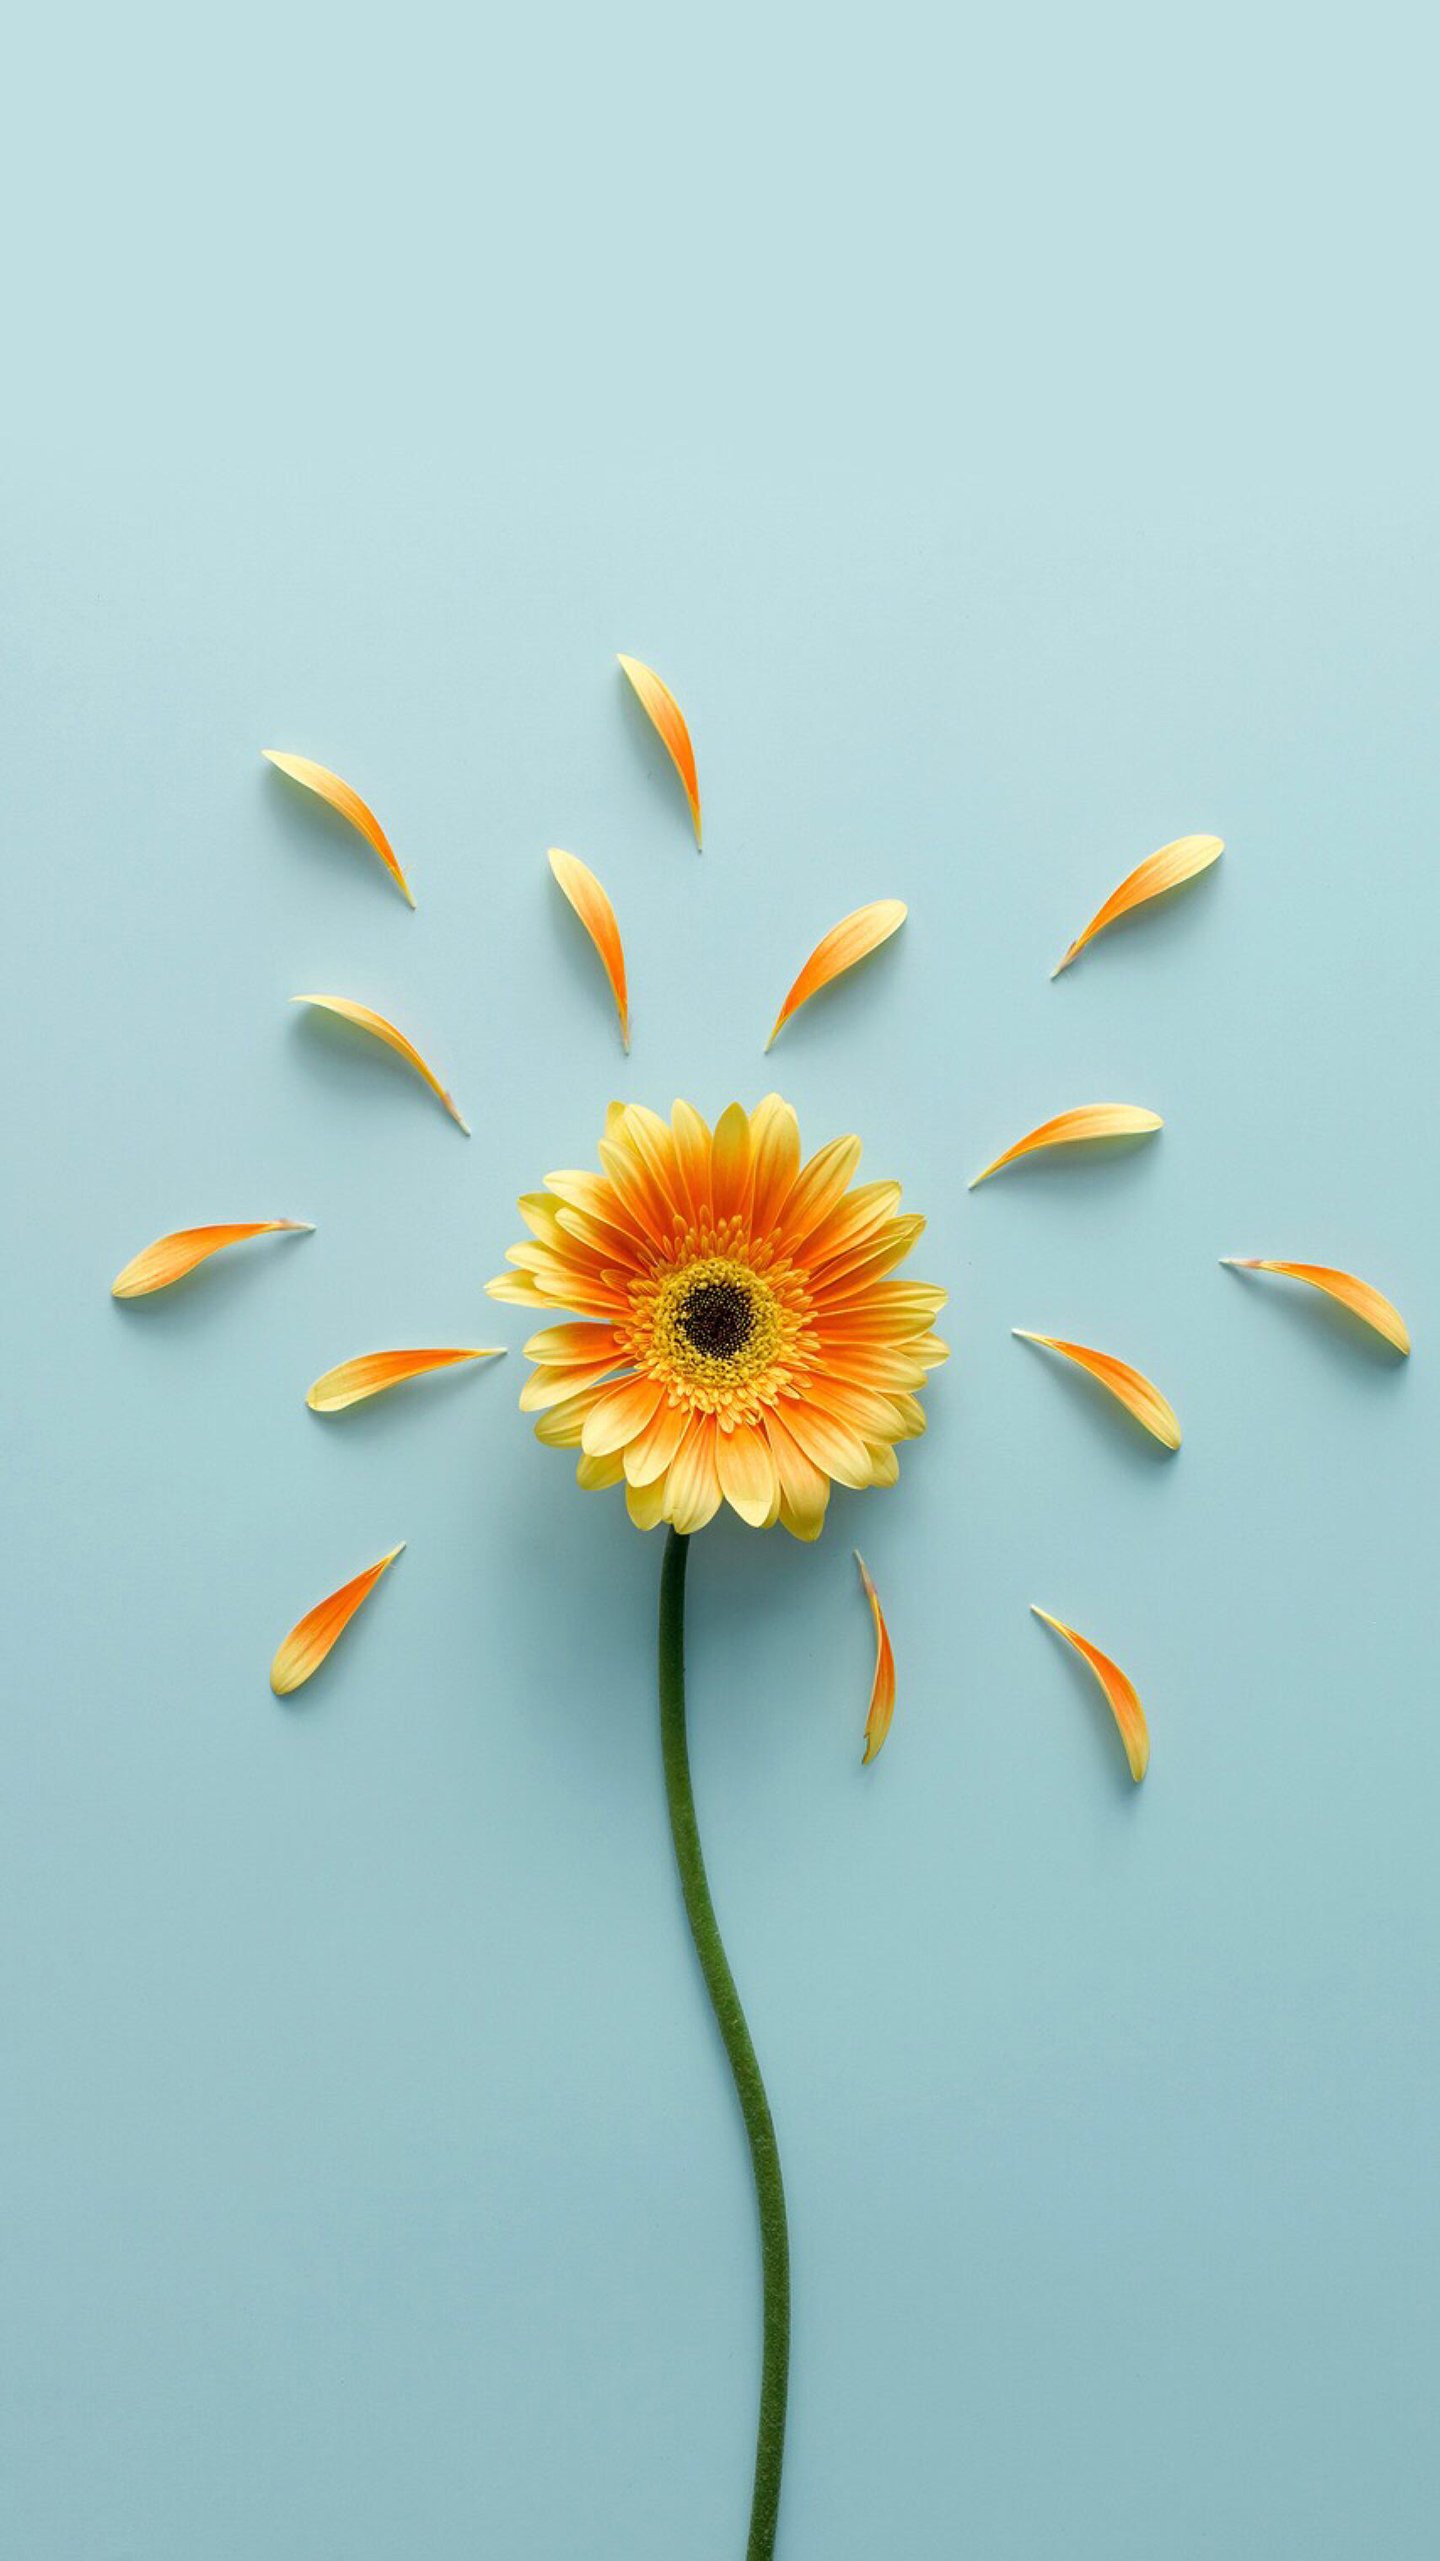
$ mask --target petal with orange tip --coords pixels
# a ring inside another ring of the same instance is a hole
[[[559,888],[588,933],[604,966],[615,1001],[625,1051],[630,1047],[626,969],[623,946],[613,905],[599,880],[580,859],[561,849],[551,848],[548,854],[550,868]]]
[[[896,1678],[893,1651],[877,1590],[862,1557],[854,1551],[862,1587],[871,1609],[876,1641],[875,1663],[864,1735],[862,1767],[875,1758],[886,1740],[893,1717],[896,1694]]]
[[[1076,940],[1072,942],[1051,975],[1055,978],[1071,965],[1088,943],[1125,913],[1176,888],[1212,865],[1223,851],[1223,839],[1208,835],[1189,835],[1166,845],[1142,862],[1112,893]]]
[[[1172,1407],[1150,1380],[1132,1366],[1099,1350],[1060,1338],[1053,1338],[1014,1328],[1014,1336],[1060,1354],[1096,1378],[1156,1440],[1173,1451],[1181,1447],[1181,1427]]]
[[[1161,1116],[1147,1109],[1127,1104],[1099,1104],[1074,1108],[1038,1125],[974,1176],[969,1186],[973,1189],[1002,1169],[1030,1153],[1058,1146],[1144,1135],[1157,1131],[1164,1125]]]
[[[316,1605],[295,1625],[279,1647],[271,1667],[271,1686],[277,1696],[287,1696],[306,1682],[326,1659],[342,1632],[406,1543],[401,1544]]]
[[[686,722],[676,700],[661,678],[650,668],[634,658],[619,653],[618,662],[671,757],[681,781],[691,813],[698,851],[701,844],[701,805],[694,752]]]
[[[1132,1779],[1138,1784],[1145,1777],[1149,1758],[1149,1737],[1145,1716],[1137,1694],[1128,1677],[1113,1660],[1080,1633],[1032,1603],[1032,1612],[1059,1635],[1085,1660],[1099,1684],[1114,1717],[1124,1747]]]
[[[415,1072],[436,1096],[465,1135],[471,1135],[469,1126],[449,1093],[442,1085],[425,1059],[393,1022],[361,1003],[333,995],[306,993],[295,997],[290,1001],[328,1012],[365,1031],[395,1051]]]
[[[254,1237],[278,1232],[313,1233],[309,1223],[286,1220],[203,1226],[169,1233],[148,1246],[125,1266],[112,1285],[112,1296],[122,1299],[138,1297],[168,1287],[188,1274],[213,1253]]]
[[[269,749],[261,752],[274,767],[328,803],[365,838],[413,910],[416,902],[408,881],[376,816],[350,785],[333,771],[307,758]]]
[[[1408,1355],[1412,1347],[1408,1329],[1398,1309],[1373,1286],[1342,1270],[1314,1264],[1255,1258],[1220,1258],[1229,1268],[1269,1272],[1302,1281],[1330,1296],[1384,1338],[1400,1353]]]
[[[904,901],[884,899],[869,903],[846,916],[822,937],[787,993],[766,1045],[767,1051],[791,1016],[820,990],[863,960],[898,931],[909,913]]]
[[[438,1371],[485,1358],[503,1356],[503,1347],[474,1347],[395,1350],[362,1355],[332,1368],[315,1381],[306,1398],[307,1405],[317,1413],[335,1413],[404,1382]]]

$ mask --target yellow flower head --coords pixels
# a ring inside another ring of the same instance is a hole
[[[900,1186],[885,1182],[849,1189],[862,1150],[856,1137],[837,1137],[803,1165],[795,1111],[773,1094],[750,1113],[731,1103],[712,1132],[691,1105],[677,1101],[669,1124],[644,1106],[612,1104],[599,1151],[602,1173],[562,1171],[518,1204],[535,1241],[510,1250],[511,1271],[490,1284],[490,1295],[523,1306],[571,1309],[579,1320],[540,1331],[524,1347],[537,1366],[520,1397],[542,1442],[580,1449],[579,1482],[594,1488],[625,1482],[630,1513],[639,1526],[698,1531],[725,1501],[752,1527],[782,1525],[805,1540],[820,1534],[832,1480],[857,1489],[896,1481],[895,1444],[925,1429],[917,1392],[947,1349],[930,1328],[947,1295],[938,1287],[889,1278],[923,1230],[923,1218],[897,1215]]]

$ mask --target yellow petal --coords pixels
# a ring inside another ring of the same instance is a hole
[[[310,1388],[305,1402],[317,1413],[334,1413],[403,1382],[436,1371],[486,1357],[503,1356],[503,1347],[388,1350],[357,1357],[326,1372]]]
[[[859,1552],[855,1551],[855,1558],[864,1592],[870,1605],[876,1638],[876,1655],[864,1737],[862,1767],[877,1756],[888,1735],[895,1706],[896,1684],[894,1657],[883,1612],[876,1588]]]
[[[217,1251],[260,1235],[282,1232],[314,1232],[308,1223],[274,1219],[266,1222],[204,1226],[168,1233],[146,1248],[126,1265],[112,1285],[112,1296],[123,1299],[138,1297],[172,1285]]]
[[[1108,1702],[1122,1739],[1132,1778],[1137,1784],[1145,1777],[1149,1758],[1149,1737],[1144,1713],[1132,1683],[1115,1662],[1081,1634],[1034,1604],[1031,1611],[1072,1646],[1092,1670]]]
[[[361,834],[370,845],[413,910],[416,902],[406,877],[376,816],[349,784],[331,770],[307,758],[272,750],[263,750],[264,757],[286,775],[327,802]]]
[[[547,857],[557,885],[586,929],[603,963],[614,997],[625,1051],[630,1047],[626,969],[623,947],[613,905],[599,880],[578,857],[553,847]]]
[[[893,935],[905,921],[908,911],[903,901],[882,898],[848,914],[822,937],[790,988],[766,1044],[767,1051],[788,1019],[816,993],[865,958]]]
[[[1012,1329],[1016,1336],[1063,1355],[1101,1382],[1146,1430],[1172,1451],[1181,1447],[1180,1423],[1169,1403],[1143,1374],[1118,1358],[1065,1339],[1047,1337],[1021,1329]]]
[[[320,1602],[301,1619],[282,1642],[271,1667],[271,1686],[277,1696],[288,1695],[305,1683],[322,1664],[346,1626],[405,1544],[401,1544]]]
[[[467,1137],[472,1133],[453,1100],[419,1052],[391,1021],[363,1004],[333,995],[306,993],[291,1000],[329,1012],[367,1032],[391,1048],[408,1063],[436,1096]]]
[[[1142,862],[1111,894],[1051,973],[1054,978],[1067,968],[1089,942],[1123,914],[1171,890],[1208,868],[1223,852],[1223,840],[1209,835],[1190,835],[1166,845]]]
[[[673,694],[655,672],[637,660],[620,653],[618,661],[669,753],[682,783],[691,812],[697,847],[701,846],[701,805],[694,753],[687,725]]]
[[[1039,1125],[985,1167],[969,1184],[973,1188],[1026,1154],[1055,1146],[1140,1135],[1159,1130],[1164,1125],[1160,1116],[1146,1109],[1127,1104],[1098,1104],[1075,1108]]]
[[[1404,1354],[1410,1353],[1411,1341],[1407,1327],[1396,1306],[1371,1285],[1342,1270],[1314,1264],[1265,1259],[1220,1258],[1231,1268],[1275,1273],[1305,1282],[1335,1299]]]

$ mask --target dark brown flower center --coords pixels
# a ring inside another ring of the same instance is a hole
[[[694,1349],[704,1357],[724,1359],[740,1351],[747,1343],[756,1325],[751,1295],[736,1283],[722,1280],[704,1282],[691,1291],[682,1304],[676,1319],[679,1329]]]

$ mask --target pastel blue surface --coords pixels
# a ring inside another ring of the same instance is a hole
[[[7,153],[23,210],[6,429],[7,1043],[8,1663],[0,1901],[6,2015],[3,2545],[26,2561],[739,2561],[748,2494],[759,2306],[747,2161],[671,1874],[652,1691],[659,1551],[516,1413],[527,1318],[480,1295],[546,1170],[590,1160],[607,1097],[793,1098],[812,1142],[849,1127],[931,1221],[914,1269],[949,1286],[954,1358],[893,1494],[839,1498],[817,1549],[717,1523],[691,1561],[692,1749],[715,1895],[771,2086],[790,2188],[797,2309],[781,2561],[1421,2560],[1436,2548],[1438,1716],[1436,1710],[1435,688],[1430,83],[1376,21],[1353,50],[1245,19],[1012,19],[970,39],[902,9],[864,46],[730,13],[713,30],[553,20],[470,40],[410,12],[377,49],[293,16],[175,45],[129,21],[31,38]],[[326,1422],[302,1399],[333,1361],[407,1341],[508,1343],[509,1357]],[[1160,1109],[1164,1134],[1128,1155],[965,1181],[1039,1118],[1102,1097]],[[1124,871],[1168,837],[1215,829],[1221,866],[1050,982],[1050,965]],[[310,1602],[402,1537],[408,1549],[314,1687],[281,1706],[265,1677],[277,1639]],[[107,1295],[120,1264],[168,1227],[278,1215],[315,1221],[128,1309]],[[875,895],[909,900],[905,934],[760,1053],[780,995],[823,928]],[[1301,1291],[1217,1268],[1246,1253],[1338,1261],[1392,1294],[1416,1337],[1406,1365]],[[1112,1347],[1157,1377],[1187,1430],[1170,1460],[1012,1326]],[[260,762],[268,744],[327,760],[374,800],[418,892],[412,917],[360,842]],[[576,850],[611,888],[631,958],[633,1056],[543,856]],[[469,1144],[402,1067],[287,1003],[316,986],[368,999],[413,1031],[474,1123]],[[1137,1793],[1087,1675],[1027,1613],[1037,1600],[1118,1655],[1150,1710],[1153,1766]],[[691,714],[706,799],[706,854],[613,658],[657,664]],[[860,1540],[890,1610],[901,1702],[880,1763],[858,1766],[871,1640],[849,1550]]]

